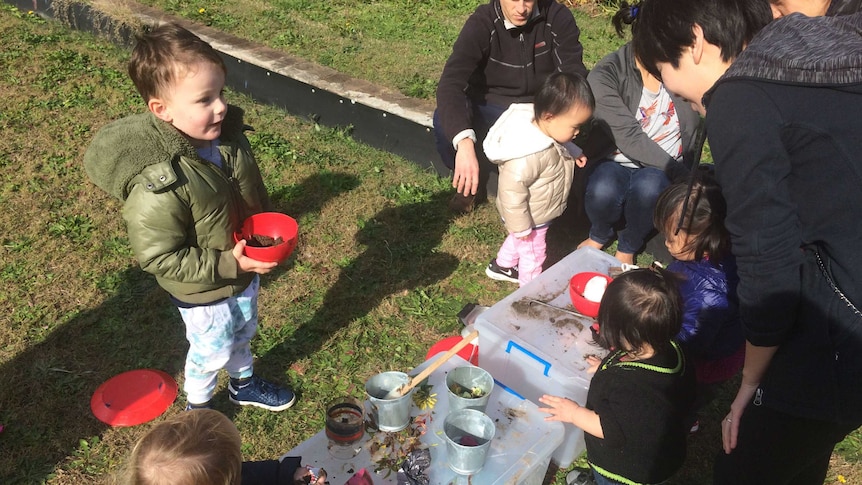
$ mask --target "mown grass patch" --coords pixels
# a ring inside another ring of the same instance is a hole
[[[122,371],[148,367],[163,369],[180,380],[186,348],[179,316],[155,281],[136,266],[119,213],[120,204],[89,183],[81,167],[81,156],[94,132],[111,120],[144,109],[124,71],[129,52],[5,6],[0,9],[0,38],[4,39],[0,65],[0,187],[2,237],[0,256],[0,383],[8,392],[0,393],[0,484],[72,484],[105,482],[120,471],[132,445],[149,427],[108,428],[91,416],[88,400],[99,384]],[[278,414],[230,406],[222,389],[216,397],[216,407],[238,423],[246,459],[272,459],[323,428],[322,404],[335,395],[362,396],[363,381],[380,370],[408,370],[422,361],[431,343],[461,331],[454,314],[468,301],[491,306],[514,287],[484,278],[482,271],[504,237],[496,210],[488,203],[469,214],[455,217],[445,209],[451,190],[446,181],[400,158],[354,141],[347,129],[324,128],[228,92],[229,100],[245,109],[247,122],[257,128],[250,136],[276,207],[298,218],[301,227],[298,251],[274,274],[264,277],[260,303],[261,329],[253,345],[259,374],[292,385],[301,397],[293,410]],[[719,421],[730,395],[709,409],[700,434],[693,436],[690,458],[677,483],[707,483]],[[828,479],[861,480],[858,432],[842,444]],[[571,250],[584,233],[571,216],[554,226],[553,247],[557,258]],[[551,474],[551,482],[564,483],[565,470]],[[448,2],[467,13],[472,2]],[[166,414],[181,413],[182,398]],[[346,8],[347,2],[334,2],[332,8]]]

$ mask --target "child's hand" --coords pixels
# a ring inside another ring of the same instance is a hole
[[[301,483],[311,485],[324,485],[327,478],[327,472],[321,468],[316,468],[306,465],[306,466],[297,468],[294,474],[294,483]]]
[[[598,369],[598,367],[601,363],[602,359],[594,355],[590,355],[585,358],[585,360],[589,366],[587,370],[588,373],[595,373]]]
[[[571,423],[575,423],[575,414],[582,407],[572,400],[566,398],[548,395],[544,395],[539,398],[539,402],[549,407],[537,409],[551,415],[544,419],[547,421],[559,421]]]
[[[586,165],[588,160],[586,156],[582,154],[575,159],[576,166],[580,168],[584,168]]]
[[[242,272],[254,272],[260,274],[266,274],[276,267],[278,263],[272,262],[263,262],[248,257],[243,254],[247,243],[245,239],[241,239],[235,246],[231,252],[237,261],[239,268]]]
[[[596,412],[581,406],[575,402],[569,399],[555,396],[544,395],[538,400],[549,407],[537,409],[551,415],[545,418],[546,421],[558,421],[570,423],[580,428],[587,433],[598,438],[604,439],[603,429],[601,423],[600,417]]]

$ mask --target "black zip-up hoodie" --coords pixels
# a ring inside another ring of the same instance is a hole
[[[554,0],[538,0],[535,7],[538,12],[524,26],[506,29],[499,0],[490,0],[489,4],[480,5],[468,19],[462,29],[444,68],[437,88],[437,107],[439,119],[447,139],[451,140],[462,131],[473,127],[465,96],[475,103],[488,103],[506,107],[515,102],[533,102],[533,96],[546,77],[556,71],[577,73],[586,76],[587,72],[582,60],[583,48],[579,41],[579,31],[571,11]]]
[[[862,424],[862,314],[850,307],[862,305],[862,223],[862,122],[862,14],[811,18],[796,13],[770,23],[758,34],[702,99],[707,109],[706,125],[718,179],[728,206],[726,224],[731,233],[740,278],[738,294],[746,337],[753,345],[779,347],[762,380],[755,402],[795,415],[837,422]],[[819,268],[817,252],[825,270]]]

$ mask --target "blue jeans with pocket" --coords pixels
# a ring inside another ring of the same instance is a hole
[[[624,219],[625,227],[617,233],[618,242],[617,251],[632,254],[640,251],[653,229],[653,213],[658,196],[671,183],[663,171],[652,167],[628,168],[612,160],[601,160],[588,177],[585,199],[585,209],[591,224],[589,238],[605,245],[614,238],[614,226]]]

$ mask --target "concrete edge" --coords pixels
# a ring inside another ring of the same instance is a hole
[[[431,101],[412,98],[363,80],[356,79],[334,70],[285,53],[158,10],[131,0],[111,3],[112,7],[120,4],[140,24],[179,23],[208,42],[221,53],[228,67],[227,85],[236,91],[249,95],[257,101],[277,106],[296,116],[309,118],[325,126],[351,126],[354,138],[375,147],[394,153],[427,168],[431,168],[442,176],[448,176],[449,170],[440,163],[434,142],[432,120],[434,105]],[[135,28],[90,4],[75,0],[3,0],[23,11],[32,11],[43,17],[60,21],[70,28],[89,32],[128,47],[133,44]]]

